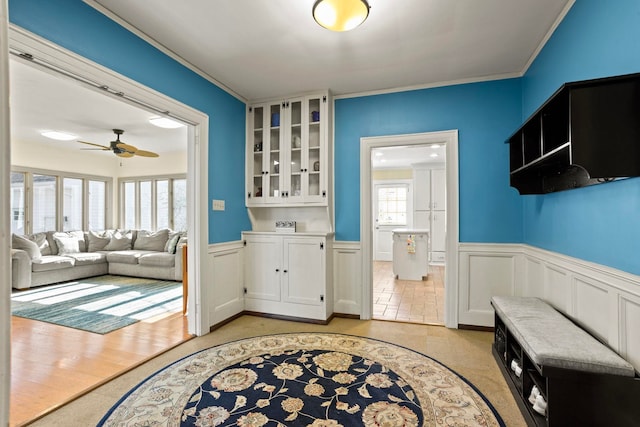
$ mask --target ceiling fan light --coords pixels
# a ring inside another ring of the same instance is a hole
[[[55,131],[43,131],[42,130],[41,135],[51,139],[64,141],[68,141],[73,140],[78,138],[78,136],[71,134],[63,132]]]
[[[172,129],[179,128],[184,126],[183,124],[171,119],[164,117],[157,117],[149,119],[149,121],[152,125],[163,128]]]
[[[367,19],[369,12],[369,6],[366,0],[317,0],[314,5],[312,11],[313,17],[319,25],[330,30],[339,32],[352,30],[361,24]]]

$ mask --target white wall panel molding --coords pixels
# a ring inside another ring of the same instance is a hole
[[[521,252],[523,248],[519,245],[493,244],[480,244],[467,243],[459,245],[459,299],[458,304],[459,324],[481,326],[494,326],[494,313],[490,303],[491,297],[495,295],[516,295],[518,277],[522,275]]]
[[[485,300],[492,295],[511,295],[534,296],[544,299],[595,336],[600,339],[640,369],[640,277],[626,272],[531,246],[515,244],[460,244],[460,323],[481,326],[493,326],[493,312]]]
[[[210,326],[217,324],[243,311],[244,307],[244,295],[243,291],[244,273],[244,247],[242,241],[235,241],[209,245],[205,279],[203,281],[203,286],[210,288],[208,306],[204,309],[209,311]]]
[[[360,315],[362,308],[362,293],[363,286],[361,274],[362,269],[361,260],[361,247],[360,242],[353,242],[337,241],[333,243],[334,305],[334,312],[344,314]]]

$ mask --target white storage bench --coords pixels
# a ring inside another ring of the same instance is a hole
[[[631,364],[541,299],[525,297],[496,297],[490,301],[495,311],[495,338],[493,353],[528,424],[534,426],[640,426],[640,379]]]

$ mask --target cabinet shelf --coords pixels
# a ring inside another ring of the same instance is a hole
[[[636,161],[640,154],[640,121],[636,119],[640,114],[640,73],[628,75],[567,83],[557,90],[507,141],[510,146],[509,160],[512,185],[522,194],[541,194],[581,187],[640,175],[640,163]]]

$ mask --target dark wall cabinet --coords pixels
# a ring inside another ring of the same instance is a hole
[[[510,148],[510,183],[522,194],[541,194],[581,187],[628,177],[640,176],[640,73],[578,82],[566,83],[539,108],[508,141]]]

